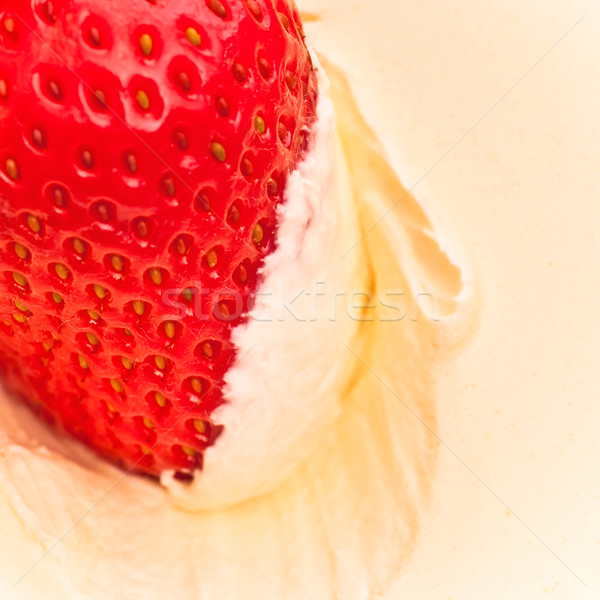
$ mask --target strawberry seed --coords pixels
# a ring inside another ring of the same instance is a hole
[[[54,266],[55,273],[56,273],[58,277],[62,280],[66,280],[70,277],[70,272],[68,268],[64,265],[60,263],[56,263]]]
[[[141,109],[145,111],[149,109],[150,105],[150,101],[148,96],[145,91],[140,90],[137,92],[136,99]]]
[[[28,215],[27,220],[28,227],[34,232],[34,233],[39,234],[41,230],[41,224],[40,220],[36,217],[32,215]]]
[[[223,3],[219,0],[209,0],[207,4],[210,10],[222,19],[226,19],[227,15],[227,11]]]
[[[252,237],[253,241],[257,244],[259,244],[263,241],[264,234],[262,226],[258,223],[257,223],[254,228],[252,233]]]
[[[193,45],[197,47],[201,46],[201,37],[197,30],[196,29],[192,27],[188,27],[186,31],[186,36],[189,42]]]
[[[254,121],[255,130],[261,135],[265,133],[266,129],[266,125],[264,120],[260,115],[256,115]]]
[[[126,370],[131,370],[133,367],[133,361],[128,358],[124,356],[121,357],[121,362],[123,366]]]
[[[93,290],[97,297],[102,300],[106,297],[108,292],[107,292],[106,288],[103,287],[99,285],[96,284],[93,286]]]
[[[139,40],[139,44],[141,49],[144,56],[147,57],[152,53],[153,45],[153,41],[150,35],[146,33],[141,36]]]
[[[138,316],[142,316],[144,314],[145,310],[145,303],[140,300],[136,300],[132,302],[132,307],[134,311]]]
[[[225,149],[223,145],[217,142],[211,142],[211,155],[218,161],[223,163],[226,159],[226,153]]]
[[[23,260],[28,260],[30,256],[30,253],[28,249],[22,245],[18,243],[15,243],[14,248],[14,250],[18,257]]]
[[[6,173],[10,179],[15,180],[20,179],[20,170],[18,165],[14,158],[7,158],[5,164],[5,169]]]
[[[194,419],[193,422],[194,429],[200,434],[203,435],[205,434],[207,429],[207,425],[205,421],[198,419]]]

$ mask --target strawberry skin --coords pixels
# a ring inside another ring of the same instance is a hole
[[[237,359],[231,340],[232,327],[242,323],[259,280],[262,261],[275,247],[276,213],[288,176],[307,151],[310,129],[315,117],[316,81],[296,8],[290,0],[64,0],[28,2],[5,0],[0,8],[0,373],[5,385],[47,419],[122,467],[155,476],[171,468],[187,479],[202,466],[203,452],[223,430],[210,416],[224,401],[221,378]]]

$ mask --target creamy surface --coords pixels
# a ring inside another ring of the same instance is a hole
[[[0,397],[0,598],[95,598],[122,597],[348,599],[370,598],[396,580],[385,598],[592,598],[598,595],[598,428],[600,421],[597,378],[600,319],[596,306],[600,211],[598,107],[600,103],[599,19],[593,3],[559,0],[522,5],[514,0],[498,3],[381,0],[377,5],[341,0],[303,0],[298,6],[320,18],[306,27],[313,44],[325,59],[338,119],[340,141],[353,192],[346,200],[366,236],[354,250],[367,260],[373,290],[403,290],[405,318],[389,322],[392,313],[380,305],[359,327],[364,346],[347,342],[348,377],[338,418],[319,438],[308,460],[273,492],[225,510],[190,513],[175,508],[165,491],[145,480],[124,476],[76,445],[56,438],[21,407]],[[587,17],[546,58],[542,58],[585,13]]]
[[[461,350],[446,359],[435,377],[440,437],[448,447],[441,447],[431,507],[424,517],[415,550],[386,599],[492,599],[517,598],[590,599],[600,597],[599,435],[600,415],[599,391],[600,327],[598,268],[600,261],[600,126],[600,8],[595,1],[564,0],[532,1],[389,1],[376,3],[306,0],[302,6],[320,17],[309,30],[313,43],[346,71],[361,110],[382,139],[405,184],[439,224],[459,235],[474,265],[480,302],[477,325]],[[453,453],[480,477],[476,479]]]
[[[160,480],[169,489],[179,505],[191,509],[218,507],[242,501],[275,488],[309,456],[324,432],[341,412],[344,389],[352,375],[351,356],[338,350],[347,344],[362,348],[358,323],[345,309],[345,296],[355,290],[363,289],[370,279],[368,265],[361,253],[355,253],[346,261],[339,260],[348,246],[362,236],[345,160],[336,133],[335,109],[328,95],[329,83],[322,71],[319,78],[318,122],[313,135],[311,152],[289,179],[278,215],[277,250],[266,259],[262,272],[263,279],[247,323],[234,330],[232,337],[237,349],[237,362],[225,377],[225,405],[214,414],[215,421],[224,426],[224,431],[215,445],[206,452],[203,469],[190,484],[180,483],[167,471]]]

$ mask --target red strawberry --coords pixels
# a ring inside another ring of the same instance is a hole
[[[293,0],[4,0],[0,11],[0,369],[5,384],[47,418],[116,463],[153,475],[172,468],[187,476],[202,465],[203,450],[217,439],[221,428],[210,417],[223,400],[222,376],[236,361],[230,330],[243,320],[264,256],[274,248],[276,210],[289,175],[306,151],[309,129],[315,118],[316,81]]]

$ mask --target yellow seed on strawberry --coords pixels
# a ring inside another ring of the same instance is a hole
[[[128,358],[124,356],[121,357],[121,362],[123,366],[126,370],[130,370],[132,369],[134,365],[133,361]]]
[[[93,287],[94,292],[98,298],[102,300],[103,299],[105,298],[107,294],[107,289],[99,285],[95,284]]]
[[[226,151],[223,145],[218,142],[211,142],[211,155],[218,161],[223,163],[226,159]]]
[[[151,54],[153,47],[153,41],[150,35],[146,33],[140,37],[139,42],[143,54],[146,58]]]
[[[164,331],[167,338],[172,339],[175,337],[176,331],[175,323],[171,321],[168,321],[164,323]]]
[[[14,302],[16,308],[22,312],[26,313],[28,312],[28,308],[18,299],[15,299]]]
[[[202,380],[198,378],[194,377],[192,378],[191,378],[189,382],[192,389],[196,394],[198,394],[202,393],[203,387]]]
[[[147,237],[149,231],[147,222],[143,219],[140,219],[135,222],[135,228],[139,237],[143,238]],[[137,167],[136,165],[136,169],[137,171]]]
[[[124,390],[124,388],[121,382],[117,379],[111,379],[110,382],[112,389],[118,394],[122,394]]]
[[[219,0],[209,0],[207,4],[209,9],[222,19],[226,19],[227,15],[227,10],[224,4]]]
[[[29,257],[29,253],[28,249],[24,246],[18,243],[15,243],[14,248],[14,250],[16,254],[19,258],[23,260],[27,260]]]
[[[197,30],[196,29],[192,27],[188,27],[186,30],[186,36],[189,42],[192,44],[197,47],[201,45],[201,37]]]
[[[134,311],[138,316],[142,316],[144,314],[145,310],[145,303],[140,300],[136,300],[132,302],[132,307]]]
[[[265,133],[266,129],[266,124],[264,120],[261,116],[257,115],[254,120],[254,125],[257,132],[261,135]]]
[[[213,348],[211,343],[209,342],[204,342],[202,346],[202,352],[204,356],[208,359],[212,359],[213,355]]]
[[[66,280],[70,277],[70,272],[68,268],[64,265],[60,263],[56,263],[54,267],[56,273],[58,277],[62,280]]]
[[[16,162],[13,158],[7,158],[5,165],[6,173],[10,179],[15,180],[19,179],[20,175],[20,171],[18,166]]]
[[[193,425],[196,431],[200,434],[205,434],[207,429],[206,422],[202,420],[198,419],[194,419],[193,421]]]
[[[212,268],[216,267],[216,266],[218,262],[218,255],[215,249],[212,249],[207,252],[206,257],[207,262],[209,267]]]
[[[28,227],[35,233],[40,233],[41,229],[41,225],[40,220],[36,217],[32,215],[28,215],[27,220]]]
[[[80,255],[83,255],[85,252],[86,246],[85,248],[85,243],[81,240],[77,238],[73,238],[72,242],[72,246],[75,252]]]
[[[257,223],[254,228],[252,233],[252,237],[253,241],[257,244],[259,244],[263,241],[264,233],[263,229],[261,225]]]
[[[13,279],[17,284],[21,286],[26,287],[28,283],[26,278],[21,274],[16,272],[13,272]]]
[[[115,271],[119,272],[119,273],[123,271],[124,267],[124,259],[120,255],[115,254],[111,255],[110,260],[112,266]]]
[[[136,95],[136,99],[140,107],[144,110],[148,110],[150,106],[150,100],[145,91],[139,90]]]
[[[162,273],[160,269],[155,267],[150,269],[149,274],[150,278],[155,285],[161,285],[163,281]]]

